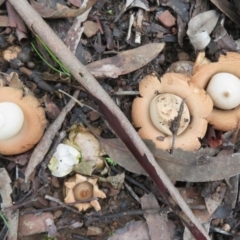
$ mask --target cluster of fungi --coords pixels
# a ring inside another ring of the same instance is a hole
[[[228,53],[227,55],[221,56],[218,62],[212,63],[208,61],[201,54],[197,59],[194,66],[192,75],[179,73],[166,73],[159,79],[154,75],[148,75],[140,82],[139,87],[140,96],[135,99],[132,106],[132,120],[134,125],[138,130],[139,135],[144,139],[149,139],[153,141],[158,149],[171,150],[174,141],[174,147],[190,151],[197,151],[201,146],[199,139],[203,138],[206,132],[209,123],[217,130],[226,131],[232,130],[237,127],[240,117],[240,68],[237,66],[240,61],[240,55],[236,53]],[[40,103],[34,96],[27,95],[20,89],[0,85],[0,154],[5,155],[12,155],[22,153],[32,148],[41,138],[45,130],[46,124],[45,112]],[[93,199],[88,203],[76,203],[75,205],[80,211],[85,210],[90,207],[94,207],[98,212],[101,208],[95,197],[106,198],[105,194],[97,186],[97,179],[87,178],[77,174],[65,181],[65,202],[72,202],[80,200]]]
[[[159,79],[153,75],[146,76],[140,83],[139,88],[140,96],[134,100],[132,108],[132,120],[134,125],[138,130],[139,135],[144,139],[148,139],[152,140],[157,148],[167,150],[171,150],[173,141],[176,137],[174,147],[190,151],[197,151],[201,146],[200,140],[205,134],[209,123],[217,130],[226,131],[232,130],[237,127],[240,116],[240,71],[238,64],[240,61],[240,55],[236,53],[228,53],[227,55],[221,56],[218,62],[210,63],[201,53],[195,63],[192,75],[186,75],[178,73],[166,73]],[[174,125],[177,121],[177,131],[174,131]],[[181,117],[178,116],[181,111]]]

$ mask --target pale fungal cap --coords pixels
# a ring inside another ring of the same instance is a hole
[[[150,113],[151,119],[155,127],[161,131],[161,132],[166,134],[170,136],[172,135],[171,127],[172,123],[178,116],[179,110],[183,99],[176,95],[167,93],[166,93],[155,96],[151,102],[150,107]],[[177,135],[181,134],[186,129],[190,122],[190,115],[189,110],[185,102],[184,105],[183,110],[178,130]]]
[[[221,109],[226,110],[232,109],[236,107],[240,104],[240,93],[239,95],[240,87],[240,79],[235,76],[235,75],[228,73],[218,73],[214,75],[213,76],[209,82],[208,86],[206,90],[207,92],[211,97],[215,106]]]
[[[21,130],[24,123],[24,116],[23,112],[19,106],[14,103],[8,102],[4,102],[0,103],[0,140],[6,140],[15,136]]]
[[[65,144],[59,144],[56,149],[56,151],[53,155],[52,159],[51,159],[49,165],[48,163],[48,168],[49,168],[53,176],[58,177],[63,177],[70,173],[73,169],[74,165],[78,164],[81,156],[79,151],[72,147]]]

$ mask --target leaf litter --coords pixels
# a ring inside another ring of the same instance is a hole
[[[193,183],[212,182],[212,185],[208,187],[208,193],[205,198],[207,210],[200,212],[194,211],[195,216],[203,222],[204,216],[208,232],[210,225],[210,219],[218,217],[222,218],[227,216],[235,206],[237,191],[238,179],[234,176],[239,173],[239,169],[237,161],[239,158],[239,153],[228,149],[229,143],[222,149],[221,143],[213,142],[219,148],[204,148],[195,153],[191,152],[185,152],[177,148],[173,154],[156,149],[151,142],[147,141],[145,143],[153,154],[158,163],[167,174],[173,182],[177,181]],[[142,157],[136,152],[146,153],[144,146],[141,152],[133,147],[136,145],[135,136],[128,127],[124,123],[125,120],[120,113],[113,110],[114,107],[107,104],[104,93],[98,88],[94,88],[91,84],[91,80],[86,72],[76,66],[73,58],[72,67],[66,64],[77,80],[82,83],[81,90],[90,92],[108,121],[111,127],[121,139],[110,139],[98,138],[109,156],[116,162],[128,171],[138,174],[151,175],[152,172],[147,170],[148,173],[142,169],[147,169],[151,164],[143,164],[140,160],[141,166],[139,165],[132,155]],[[144,67],[152,61],[159,60],[159,53],[163,50],[155,49],[152,44],[152,51],[148,51],[150,45],[145,44],[144,46],[131,50],[118,52],[117,56],[105,58],[92,63],[87,66],[94,75],[94,70],[100,71],[95,76],[102,79],[107,78],[118,78],[116,82],[123,88],[120,77],[125,77],[126,74],[130,74],[134,71],[140,68],[150,71]],[[181,46],[185,46],[184,38],[186,37],[185,32],[185,27],[188,22],[188,11],[190,4],[195,5],[186,1],[180,2],[168,0],[161,7],[170,7],[177,16],[178,32],[178,41]],[[212,35],[218,44],[217,48],[212,39],[207,48],[215,54],[226,49],[234,48],[235,39],[227,38],[221,42],[218,41],[224,38],[232,35],[226,33],[224,21],[219,25],[220,31]],[[57,133],[61,125],[65,128],[66,113],[57,127],[48,137],[51,141],[45,141],[46,145],[39,151],[39,155],[36,162],[30,160],[30,172],[35,172],[35,185],[38,181],[38,177],[43,180],[44,175],[37,175],[36,166],[42,161],[45,154],[49,149],[52,140]],[[38,5],[38,10],[46,17],[55,18],[73,16],[80,13],[80,9],[70,10],[65,6],[56,5],[51,9],[45,9]],[[77,48],[80,40],[86,50],[87,46],[81,34],[77,35],[74,31],[68,36],[73,38],[73,42],[69,44],[74,52]],[[136,26],[134,22],[130,30],[131,34],[128,44],[138,43],[144,39],[141,35],[144,31],[144,24],[141,28],[140,32],[136,32],[139,37],[133,36]],[[230,5],[225,3],[217,5],[216,1],[212,1],[218,6],[220,10],[231,16],[230,19],[235,19],[232,13],[236,14],[237,10],[230,9]],[[104,36],[110,40],[107,44],[108,49],[112,49],[113,40],[111,38],[112,25],[105,25],[104,32],[110,31],[109,35]],[[113,186],[120,189],[123,185],[124,177],[121,177],[118,183],[109,179],[109,183]],[[126,8],[119,17],[118,21],[127,14],[126,9],[132,11],[130,8]],[[125,129],[133,139],[129,141],[126,134],[120,133]],[[146,238],[151,233],[150,229],[154,223],[149,223]],[[86,77],[86,80],[79,80],[77,75],[81,71],[81,77]],[[164,33],[172,35],[175,30],[170,29]],[[183,208],[188,217],[190,216],[187,208]],[[162,188],[157,184],[163,194],[166,188]],[[138,54],[142,52],[144,57],[138,58]],[[195,230],[199,231],[199,226],[194,224]],[[153,174],[153,180],[158,183],[156,176]],[[189,220],[186,220],[188,227],[192,224]],[[157,207],[157,204],[152,200],[151,204]],[[76,1],[71,2],[76,5],[81,5]],[[185,234],[188,230],[185,230],[184,239],[188,239]],[[168,36],[163,36],[162,39],[166,40]],[[92,54],[93,59],[99,59]],[[123,97],[117,97],[121,102]],[[220,181],[217,186],[214,181]],[[173,210],[176,210],[176,205],[173,205]],[[57,56],[63,61],[64,57]],[[32,1],[32,4],[36,6],[36,2]],[[166,63],[173,60],[166,59]],[[172,189],[170,183],[167,188]],[[181,200],[177,203],[182,206]],[[142,7],[139,5],[131,5],[137,7]],[[39,157],[42,150],[43,156]],[[229,191],[232,186],[234,191]],[[121,118],[121,124],[117,121]],[[188,203],[189,199],[183,199]],[[195,223],[194,218],[189,217]],[[34,177],[32,174],[31,178],[33,181]],[[131,233],[135,234],[138,232],[134,231]],[[114,113],[110,114],[109,109]],[[74,72],[78,68],[78,73]],[[140,226],[145,226],[141,222]],[[152,213],[148,216],[153,217]],[[201,228],[200,232],[204,235]],[[132,2],[128,3],[130,7]],[[110,8],[109,14],[112,14]],[[164,54],[167,52],[164,48]],[[77,25],[81,24],[80,20]],[[101,36],[98,34],[100,41]],[[190,231],[188,236],[191,237]],[[161,37],[160,33],[157,37]],[[157,166],[153,165],[157,170]],[[139,1],[134,1],[135,4]],[[158,43],[159,46],[163,43]],[[224,179],[224,182],[219,180]],[[215,46],[215,48],[208,47]],[[216,141],[220,139],[211,140]],[[147,213],[145,215],[147,220]],[[205,9],[204,12],[209,9]],[[164,218],[162,223],[164,224]]]

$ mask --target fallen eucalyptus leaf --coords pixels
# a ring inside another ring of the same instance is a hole
[[[59,18],[73,18],[78,16],[82,14],[94,5],[97,1],[98,0],[88,0],[86,5],[80,7],[82,8],[76,9],[71,9],[63,5],[59,4],[56,5],[56,9],[49,8],[33,0],[30,1],[33,8],[44,18],[52,18],[50,19]]]
[[[12,210],[5,211],[5,207],[6,208],[13,206],[12,203],[11,195],[12,193],[11,180],[5,168],[0,168],[0,186],[1,206],[1,213],[6,217],[6,221],[8,225],[9,230],[7,234],[7,239],[12,240],[17,240],[18,236],[18,226],[19,214],[19,210],[14,211]]]
[[[239,27],[240,25],[240,21],[238,13],[237,15],[237,10],[235,6],[230,2],[226,0],[210,0],[215,6],[225,14]]]
[[[173,235],[175,235],[170,231],[169,230],[167,224],[167,214],[151,213],[146,213],[148,212],[144,213],[144,216],[148,225],[149,234],[151,240],[168,240],[173,239]],[[160,209],[160,207],[157,200],[153,194],[154,193],[149,193],[147,196],[145,193],[145,195],[141,197],[141,201],[142,209]]]
[[[206,196],[205,197],[205,204],[210,215],[212,215],[219,206],[220,206],[225,195],[225,193],[227,188],[225,183],[221,183],[215,190],[216,191]]]
[[[121,10],[119,14],[115,19],[115,22],[121,17],[123,13],[131,8],[140,8],[145,10],[146,11],[150,11],[150,9],[148,5],[148,2],[147,1],[137,0],[127,0],[126,3]]]
[[[82,34],[84,30],[84,27],[82,27],[82,22],[84,22],[87,18],[91,9],[91,6],[89,9],[79,16],[75,18],[75,19],[72,26],[71,27],[68,31],[67,35],[64,41],[67,47],[75,54],[76,52],[77,47],[81,38]]]
[[[138,220],[140,221],[133,221],[129,222],[122,228],[115,231],[113,236],[109,237],[108,240],[130,240],[128,239],[135,240],[149,240],[151,239],[148,232],[148,227],[146,222],[142,220]]]
[[[187,34],[190,40],[190,41],[196,50],[200,50],[206,47],[209,43],[211,41],[210,34],[213,30],[217,23],[219,17],[219,13],[215,10],[211,10],[206,12],[202,13],[191,19],[188,25],[188,29]]]
[[[0,16],[0,26],[3,27],[8,27],[9,25],[9,18],[6,16]]]
[[[116,78],[121,75],[127,74],[136,70],[144,66],[154,59],[157,55],[161,52],[165,45],[164,43],[151,43],[134,49],[122,52],[113,57],[104,59],[102,60],[96,61],[87,65],[87,69],[91,72],[94,77],[99,78],[103,78],[107,77]]]
[[[30,214],[26,214],[19,217],[19,226],[18,231],[19,237],[27,236],[48,231],[48,226],[47,226],[45,221],[48,219],[52,219],[53,220],[54,218],[52,214],[48,212],[44,212],[39,215]]]
[[[240,153],[231,154],[227,156],[222,156],[212,157],[216,152],[212,149],[208,149],[206,150],[202,149],[196,152],[192,152],[184,151],[180,149],[175,149],[174,154],[170,154],[166,151],[160,149],[156,149],[154,145],[151,141],[144,141],[150,150],[153,154],[157,162],[160,166],[165,172],[172,181],[204,182],[220,180],[234,176],[240,173],[240,168],[239,161]],[[147,175],[143,169],[137,162],[126,148],[119,139],[104,139],[100,139],[102,146],[110,157],[121,166],[125,168],[125,169],[134,173],[140,174]]]

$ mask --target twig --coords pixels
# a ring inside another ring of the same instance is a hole
[[[38,200],[37,196],[36,198],[33,198],[24,202],[10,206],[10,207],[4,209],[4,211],[9,211],[12,210],[10,211],[15,210],[21,208],[23,206],[25,206],[29,204]]]
[[[210,230],[214,232],[215,232],[228,236],[237,236],[235,234],[227,232],[219,228],[215,227],[212,227],[211,225]]]
[[[128,185],[125,181],[124,185],[127,189],[132,197],[139,203],[140,203],[140,199],[139,198],[130,186],[131,185]]]
[[[178,114],[174,119],[171,124],[170,129],[173,135],[172,141],[172,145],[170,153],[172,154],[174,151],[174,147],[175,141],[179,127],[183,111],[184,107],[184,104],[186,100],[186,99],[185,97],[182,101],[179,109]]]
[[[118,92],[113,92],[112,95],[139,95],[139,91],[116,91]]]
[[[69,210],[75,213],[82,215],[83,214],[78,211],[70,207],[66,204],[62,202],[58,199],[55,198],[48,195],[45,195],[45,199],[48,199],[49,200],[57,203],[63,207],[64,207]]]
[[[127,175],[125,175],[125,177],[126,181],[131,183],[140,188],[148,194],[151,192],[151,191],[146,188],[145,186],[134,179]],[[157,199],[161,204],[165,204],[167,205],[166,201],[160,197],[159,196],[155,196]],[[113,166],[111,166],[111,170],[112,170],[116,173],[121,174],[122,172],[115,167]]]
[[[79,200],[75,202],[70,203],[66,203],[61,205],[56,206],[47,208],[34,210],[30,211],[27,211],[21,212],[21,215],[30,214],[36,214],[48,211],[51,211],[63,208],[65,208],[65,205],[70,206],[72,206],[76,204],[81,203],[89,202],[95,200],[96,200],[98,199],[94,197],[94,198],[89,199],[85,200]],[[80,214],[80,212],[77,213]]]
[[[88,105],[85,104],[81,102],[75,98],[64,91],[60,89],[58,91],[64,94],[70,98],[74,100],[75,100],[76,103],[80,105],[80,107],[86,107],[97,113],[102,116],[102,114],[93,108]]]

